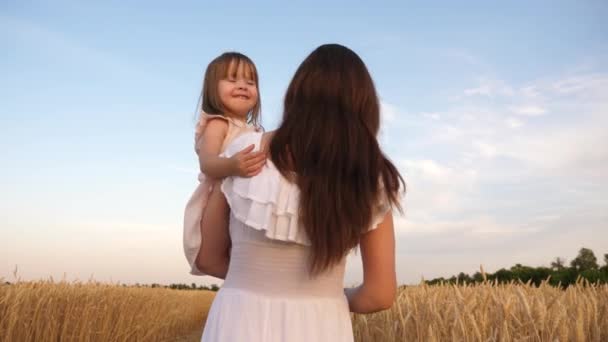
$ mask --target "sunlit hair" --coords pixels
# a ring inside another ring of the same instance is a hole
[[[255,65],[249,57],[237,52],[226,52],[211,61],[206,70],[199,100],[200,106],[197,111],[202,111],[209,114],[220,114],[225,115],[226,110],[220,99],[218,88],[219,81],[231,77],[235,77],[239,66],[244,63],[246,67],[244,69],[245,73],[245,77],[254,82],[258,92],[257,100],[255,105],[247,115],[247,122],[259,127],[261,118],[261,102],[260,98],[258,74]]]
[[[284,176],[297,184],[300,191],[300,212],[301,222],[311,242],[310,274],[315,275],[338,263],[353,248],[357,246],[363,233],[370,228],[377,203],[383,198],[400,210],[399,199],[401,190],[405,191],[405,183],[395,166],[384,155],[377,140],[380,121],[379,102],[372,79],[363,61],[352,50],[336,44],[318,46],[300,65],[289,85],[284,100],[283,120],[269,145],[270,158]]]

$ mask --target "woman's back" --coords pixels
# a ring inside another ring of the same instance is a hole
[[[231,210],[229,228],[232,245],[228,270],[225,281],[214,300],[204,332],[203,341],[353,341],[348,302],[343,290],[345,259],[314,278],[309,275],[310,246],[304,231],[298,222],[298,190],[296,186],[286,181],[269,161],[260,174],[252,178],[227,178],[221,186]],[[227,150],[227,154],[253,143],[260,147],[262,133],[248,133],[238,138]]]
[[[343,296],[343,283],[345,260],[322,274],[314,278],[309,277],[308,266],[310,251],[310,247],[296,243],[270,239],[265,236],[265,232],[248,226],[231,215],[229,228],[232,245],[229,266],[223,288],[236,288],[270,296],[301,297],[329,297],[338,298]]]

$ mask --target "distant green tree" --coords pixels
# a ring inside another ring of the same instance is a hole
[[[513,273],[514,279],[518,279],[522,282],[526,283],[529,280],[533,278],[534,271],[533,267],[525,266],[519,263],[514,266],[511,267],[511,272]]]
[[[535,267],[532,277],[532,282],[537,286],[538,286],[552,274],[552,270],[550,268],[544,267],[537,267],[536,269]]]
[[[594,254],[592,250],[587,248],[580,248],[579,252],[577,257],[571,261],[571,267],[575,268],[577,271],[582,272],[588,270],[597,270],[598,268],[597,259]]]
[[[432,285],[444,283],[449,283],[449,280],[447,280],[442,277],[438,278],[436,278],[432,280],[428,281],[426,281],[427,284]],[[405,286],[404,284],[403,286]]]
[[[592,269],[590,270],[586,270],[580,273],[580,275],[591,283],[595,283],[599,282],[606,281],[606,277],[602,272],[597,269]]]
[[[578,271],[573,268],[566,268],[560,271],[554,271],[550,280],[550,284],[555,286],[559,286],[565,288],[572,284],[574,284],[578,275]]]
[[[501,268],[501,269],[494,273],[493,278],[497,279],[500,283],[507,283],[514,279],[514,276],[512,272],[503,268]]]
[[[596,257],[591,250],[586,248],[581,248],[578,255],[571,263],[571,267],[565,267],[565,260],[559,257],[552,262],[550,267],[533,267],[527,266],[517,263],[509,269],[502,268],[494,273],[486,273],[487,279],[491,281],[497,281],[500,283],[506,283],[514,280],[518,280],[524,283],[529,282],[537,286],[541,284],[544,280],[549,279],[549,284],[555,286],[566,288],[570,285],[575,284],[578,277],[586,279],[592,283],[608,283],[608,254],[604,254],[604,263],[606,264],[599,268]],[[461,271],[457,276],[452,276],[447,279],[442,277],[431,280],[427,280],[426,283],[431,285],[446,282],[451,284],[460,283],[481,282],[484,276],[479,272],[474,273],[472,277]]]
[[[608,254],[604,254],[604,265],[599,268],[599,270],[605,274],[607,277],[608,275]]]
[[[462,284],[464,283],[468,283],[472,282],[472,281],[471,277],[467,274],[463,272],[460,272],[457,277],[458,283]]]
[[[564,267],[566,261],[563,259],[559,257],[558,257],[552,262],[551,263],[551,269],[558,271],[565,269],[565,265]]]

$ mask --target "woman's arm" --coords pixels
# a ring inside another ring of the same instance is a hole
[[[221,119],[211,119],[206,125],[199,142],[196,147],[196,151],[199,157],[199,164],[201,172],[212,178],[220,179],[225,177],[232,176],[250,177],[255,175],[260,172],[266,157],[264,152],[253,152],[254,145],[249,146],[229,158],[219,157],[222,145],[226,137],[228,127],[228,123]]]
[[[217,183],[210,194],[208,200],[204,215],[202,219],[201,228],[202,242],[196,260],[196,265],[199,270],[204,273],[218,278],[225,279],[228,269],[230,257],[230,248],[231,244],[228,227],[229,221],[229,207],[224,195],[221,191],[221,184]]]
[[[361,256],[363,264],[364,282],[358,287],[345,289],[345,294],[348,299],[350,311],[357,313],[371,313],[388,309],[393,305],[396,295],[397,282],[396,282],[395,259],[395,242],[392,212],[388,212],[377,228],[364,234],[361,239],[360,244]]]

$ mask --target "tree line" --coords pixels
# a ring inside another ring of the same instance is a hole
[[[595,283],[604,284],[608,283],[608,254],[603,255],[604,266],[600,266],[594,252],[590,249],[582,247],[576,256],[567,267],[565,259],[558,257],[551,262],[549,267],[542,266],[538,267],[526,266],[518,263],[508,269],[502,268],[493,273],[485,273],[485,278],[489,281],[496,281],[499,283],[508,283],[512,281],[520,281],[526,284],[529,280],[534,285],[539,286],[543,281],[548,279],[550,285],[566,288],[575,283],[579,277],[587,280],[591,283]],[[444,283],[456,284],[473,283],[479,283],[484,281],[484,274],[477,272],[471,276],[461,271],[459,274],[446,279],[442,277],[426,281],[425,282],[430,285]]]

